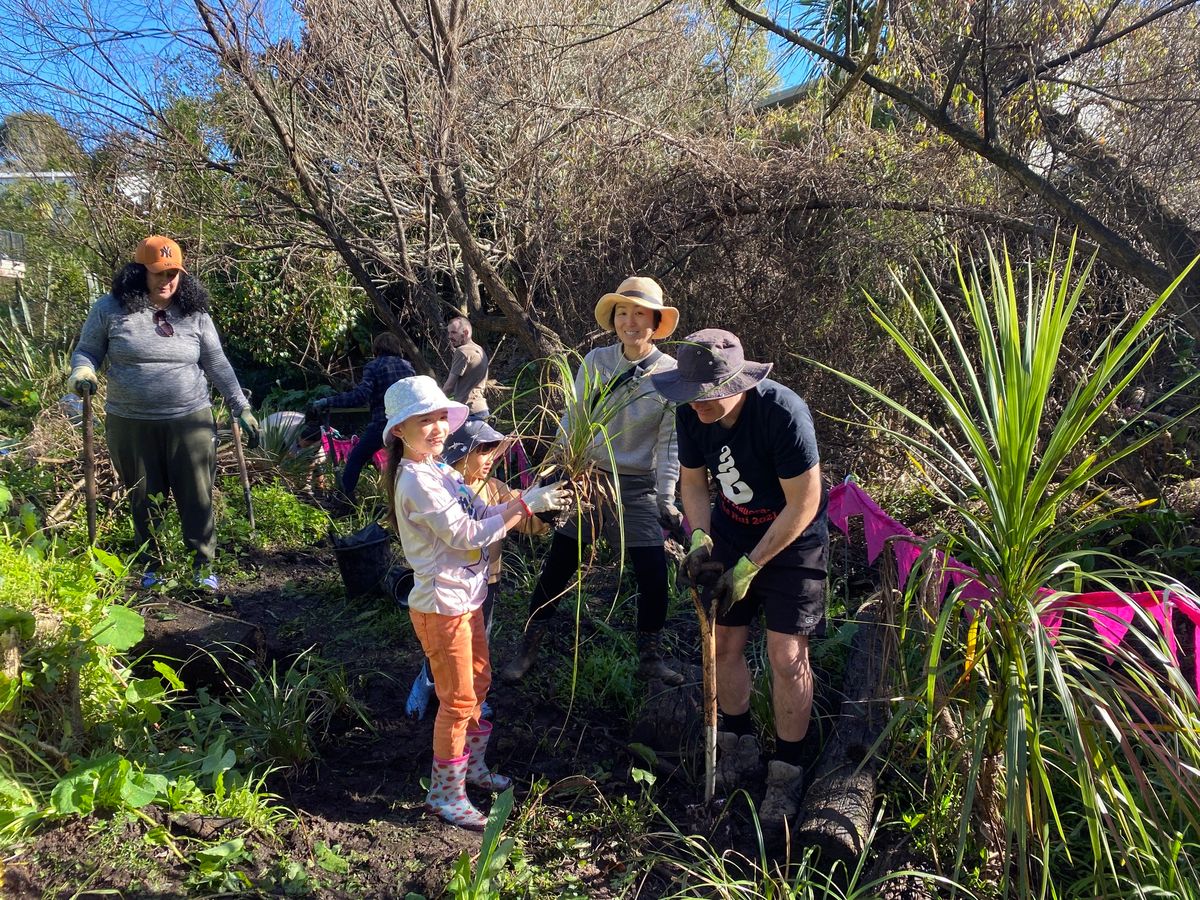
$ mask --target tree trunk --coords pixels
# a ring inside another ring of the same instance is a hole
[[[436,164],[430,167],[430,179],[438,211],[461,251],[465,264],[473,270],[490,296],[513,326],[513,332],[527,353],[535,357],[550,356],[561,350],[562,345],[554,332],[538,323],[506,284],[498,271],[489,263],[468,224],[461,214],[458,204],[454,197],[453,187],[442,165]]]

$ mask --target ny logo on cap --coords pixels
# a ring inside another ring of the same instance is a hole
[[[161,257],[168,259],[172,258],[172,248],[165,245],[161,247],[159,252]]]

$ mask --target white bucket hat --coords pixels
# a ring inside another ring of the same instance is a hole
[[[386,447],[394,443],[393,428],[411,417],[441,410],[447,410],[449,427],[451,434],[463,425],[469,414],[469,407],[447,398],[433,378],[423,375],[416,375],[401,379],[390,386],[385,393],[384,401],[385,413],[388,417],[382,436]]]

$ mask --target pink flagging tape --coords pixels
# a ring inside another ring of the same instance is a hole
[[[1130,629],[1138,607],[1144,609],[1158,624],[1173,660],[1178,664],[1178,641],[1172,621],[1172,612],[1177,609],[1194,624],[1195,670],[1192,674],[1196,690],[1200,696],[1200,600],[1184,592],[1165,590],[1124,594],[1106,591],[1059,596],[1048,604],[1038,618],[1053,640],[1058,638],[1064,610],[1071,608],[1085,609],[1101,639],[1113,649],[1119,647]],[[846,482],[832,487],[828,499],[828,516],[831,524],[849,536],[849,518],[862,516],[868,561],[873,562],[891,539],[891,548],[896,560],[899,584],[904,587],[921,552],[921,539],[905,526],[890,516],[856,483]],[[937,550],[931,552],[935,568],[941,571],[942,582],[939,596],[944,597],[947,587],[957,588],[968,615],[973,615],[983,601],[991,597],[993,592],[974,570]],[[1048,587],[1038,592],[1041,600],[1055,595]]]

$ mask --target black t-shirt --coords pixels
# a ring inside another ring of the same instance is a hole
[[[811,412],[804,401],[791,389],[765,378],[746,394],[745,402],[733,427],[728,429],[717,423],[706,426],[686,403],[677,408],[678,453],[681,466],[692,468],[707,467],[718,485],[717,499],[712,516],[713,536],[733,545],[741,553],[750,553],[787,502],[779,481],[801,475],[820,462]],[[822,483],[820,509],[803,534],[770,561],[769,565],[800,566],[826,571],[828,542],[827,493]]]

